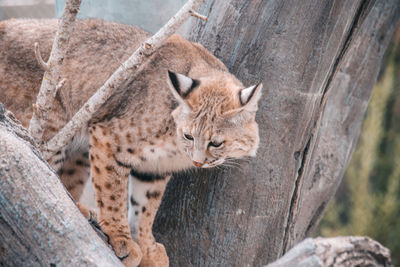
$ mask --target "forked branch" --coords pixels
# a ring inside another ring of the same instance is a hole
[[[113,92],[114,88],[117,88],[130,77],[132,77],[136,74],[139,67],[148,57],[150,55],[160,47],[162,43],[176,31],[193,13],[198,7],[203,0],[189,0],[157,33],[143,43],[110,77],[104,84],[81,108],[59,133],[48,142],[43,148],[44,158],[49,159],[56,151],[65,146],[74,135],[80,129],[91,119],[93,115],[110,96]],[[196,17],[204,19],[205,17],[197,14]]]
[[[36,142],[41,143],[44,130],[47,119],[48,113],[50,110],[57,91],[62,83],[60,83],[61,77],[61,68],[67,49],[71,33],[73,32],[74,24],[82,0],[67,0],[58,28],[49,59],[47,63],[41,57],[38,43],[35,43],[35,55],[38,62],[45,71],[42,81],[41,87],[34,107],[32,116],[29,127],[29,132],[35,140]]]
[[[40,50],[39,43],[37,42],[35,42],[34,46],[35,56],[38,62],[44,71],[48,72],[49,71],[50,71],[49,65],[44,61],[41,55]]]

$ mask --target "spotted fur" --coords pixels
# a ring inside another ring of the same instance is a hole
[[[246,87],[232,75],[222,63],[198,44],[191,43],[174,34],[140,68],[138,74],[119,87],[85,127],[76,135],[70,143],[50,160],[50,164],[57,170],[63,182],[76,200],[80,197],[83,186],[87,180],[89,169],[99,213],[99,223],[118,257],[129,266],[168,266],[168,257],[162,244],[156,243],[151,230],[155,216],[171,173],[195,167],[213,167],[235,158],[255,155],[259,143],[258,128],[255,118],[262,85]],[[44,136],[46,141],[60,130],[83,104],[105,81],[112,73],[150,34],[136,27],[95,20],[83,20],[77,22],[63,68],[63,75],[66,80],[65,86],[57,93]],[[40,42],[43,56],[47,59],[57,24],[56,20],[8,20],[0,23],[0,101],[20,119],[26,127],[32,114],[31,108],[38,90],[43,72],[35,60],[32,47],[34,42]],[[91,213],[82,208],[84,213],[91,217]]]

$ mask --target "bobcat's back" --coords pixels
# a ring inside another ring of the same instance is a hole
[[[126,60],[150,34],[137,27],[91,19],[90,20],[76,20],[74,33],[71,37],[68,51],[64,62],[63,77],[67,78],[65,85],[56,97],[53,110],[60,115],[53,119],[54,111],[50,116],[50,120],[62,119],[62,123],[69,119],[96,90],[100,87],[122,62]],[[28,125],[32,112],[32,105],[36,99],[44,72],[36,61],[33,48],[35,41],[39,43],[42,56],[47,62],[57,28],[57,20],[32,20],[28,19],[18,20],[0,21],[0,100],[6,107],[14,113],[24,126]]]

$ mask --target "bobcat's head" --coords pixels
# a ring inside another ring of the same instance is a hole
[[[257,103],[261,95],[262,83],[246,88],[235,78],[231,74],[222,72],[197,79],[193,79],[181,74],[168,71],[168,83],[172,93],[180,105],[171,113],[176,123],[178,139],[192,160],[195,166],[206,168],[221,164],[230,159],[248,156],[255,156],[259,143],[258,125],[255,120],[255,115],[258,108]]]

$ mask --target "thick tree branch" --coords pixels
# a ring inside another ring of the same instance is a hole
[[[91,97],[58,134],[49,141],[45,147],[44,154],[47,159],[55,152],[67,144],[67,143],[74,135],[81,128],[90,120],[93,115],[111,95],[114,89],[121,85],[125,81],[136,73],[138,69],[148,56],[152,54],[156,49],[160,47],[162,43],[176,31],[178,27],[184,23],[193,13],[198,7],[203,0],[189,0],[178,12],[175,16],[170,19],[158,32],[145,42],[118,68],[98,91]]]
[[[279,259],[272,263],[267,265],[267,267],[281,267],[304,266],[310,267],[337,266],[392,266],[389,249],[383,246],[379,243],[367,237],[361,237],[345,236],[347,237],[325,238],[309,238],[303,241],[294,247]]]
[[[37,97],[29,127],[29,131],[36,142],[40,143],[41,141],[47,119],[47,115],[51,108],[58,88],[57,87],[61,78],[61,67],[66,53],[71,33],[73,32],[74,24],[81,2],[81,0],[67,0],[59,25],[48,62],[46,64],[40,56],[39,44],[35,44],[35,54],[38,61],[41,66],[45,71],[39,93]]]
[[[13,266],[122,266],[120,261],[109,247],[102,241],[80,213],[53,170],[41,156],[39,150],[35,147],[35,143],[28,133],[13,117],[10,113],[6,112],[0,103],[0,225],[0,265]]]

